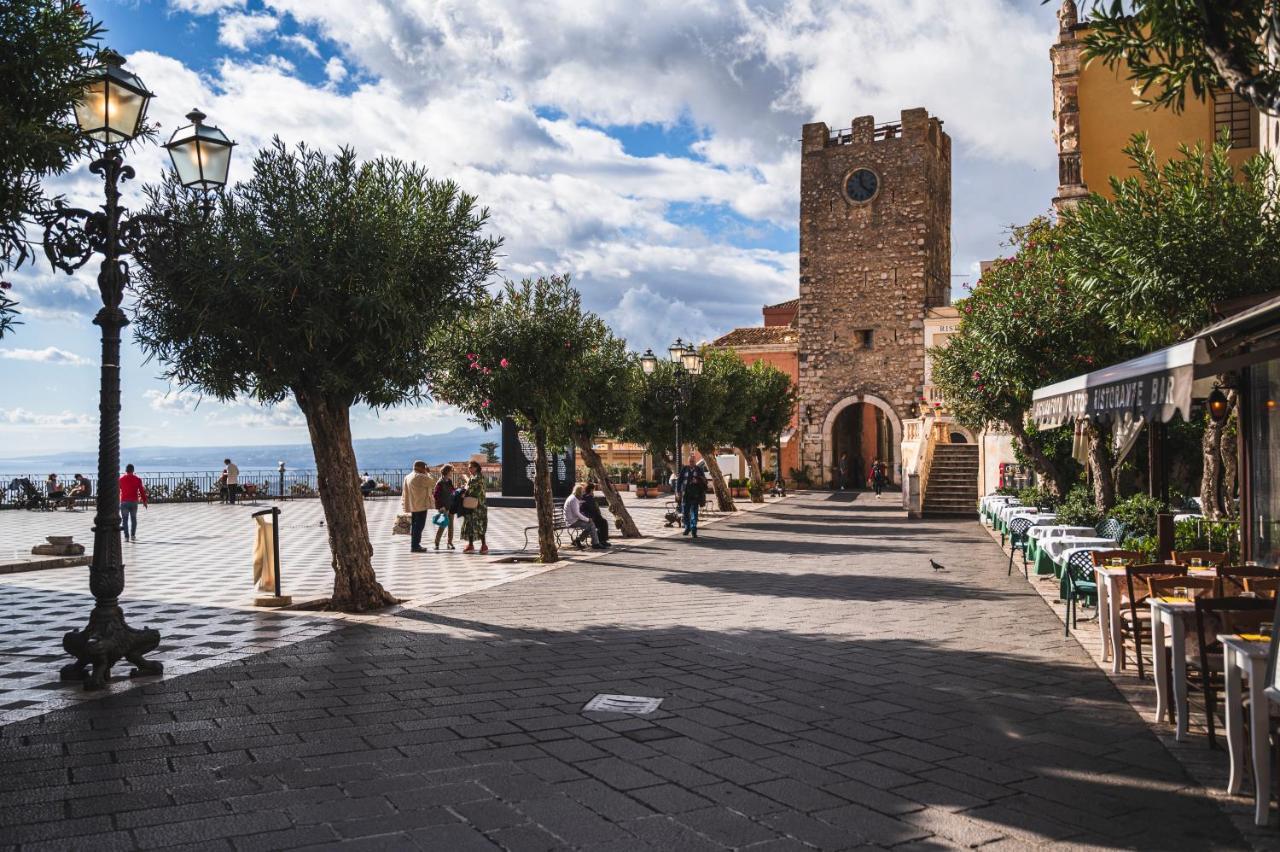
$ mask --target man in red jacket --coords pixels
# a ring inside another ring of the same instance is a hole
[[[125,474],[119,478],[121,523],[125,541],[136,540],[137,512],[138,502],[147,507],[147,493],[143,482],[134,472],[134,465],[128,463]]]

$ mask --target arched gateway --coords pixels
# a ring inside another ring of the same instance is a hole
[[[842,454],[848,453],[852,484],[859,485],[864,483],[869,473],[871,463],[877,458],[885,462],[891,482],[899,483],[900,451],[902,436],[901,421],[890,405],[880,397],[864,394],[856,394],[845,397],[830,408],[824,420],[822,432],[822,482],[834,482],[833,473]]]

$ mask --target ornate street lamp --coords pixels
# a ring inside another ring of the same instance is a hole
[[[1207,405],[1209,414],[1214,423],[1221,424],[1225,422],[1230,412],[1230,403],[1228,398],[1220,387],[1215,387],[1207,398]]]
[[[96,211],[68,207],[60,201],[44,218],[44,249],[52,265],[70,274],[85,265],[96,255],[102,255],[97,281],[103,306],[92,321],[102,329],[98,479],[90,589],[96,600],[85,629],[65,633],[62,647],[76,660],[61,667],[62,680],[83,680],[85,690],[102,689],[114,664],[124,658],[135,666],[133,675],[156,675],[164,671],[161,663],[144,658],[160,644],[157,629],[138,629],[128,626],[118,599],[124,588],[124,568],[121,552],[118,478],[120,474],[120,331],[128,322],[121,305],[130,274],[124,258],[136,251],[147,228],[165,224],[158,216],[130,215],[120,204],[119,182],[136,177],[134,169],[124,163],[120,147],[140,135],[151,94],[136,76],[123,70],[124,59],[109,49],[100,55],[101,67],[86,84],[74,111],[81,133],[102,147],[101,155],[90,164],[90,170],[104,179],[105,203]],[[216,185],[216,176],[211,170],[201,175],[204,190]],[[220,171],[225,182],[225,163]]]
[[[236,145],[220,128],[203,124],[206,115],[196,108],[185,116],[192,123],[176,130],[164,146],[169,152],[175,171],[184,187],[200,190],[205,196],[206,213],[211,206],[209,192],[226,185],[232,149]]]
[[[639,358],[643,372],[647,375],[651,375],[655,371],[658,359],[651,349],[647,349]]]
[[[681,354],[681,362],[685,371],[694,376],[701,375],[703,364],[703,358],[690,343]]]
[[[684,342],[678,337],[677,340],[669,346],[668,352],[670,361],[674,364],[680,364],[684,355],[685,349]]]

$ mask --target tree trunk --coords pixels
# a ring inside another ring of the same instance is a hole
[[[1222,488],[1221,493],[1224,515],[1229,516],[1234,515],[1233,509],[1237,482],[1239,453],[1239,420],[1235,409],[1236,401],[1236,390],[1227,390],[1226,394],[1231,415],[1224,427],[1221,442]]]
[[[1105,515],[1114,507],[1116,498],[1114,476],[1113,470],[1108,459],[1107,448],[1110,438],[1110,431],[1099,427],[1090,421],[1086,421],[1086,433],[1089,441],[1088,458],[1089,469],[1092,475],[1095,505]]]
[[[1221,482],[1222,464],[1222,439],[1223,425],[1215,422],[1212,418],[1207,418],[1206,428],[1202,440],[1202,479],[1200,493],[1203,514],[1207,520],[1218,520],[1220,516],[1219,490]]]
[[[400,602],[383,588],[376,577],[371,560],[373,550],[369,535],[350,430],[349,405],[339,401],[297,393],[296,398],[307,422],[317,469],[317,486],[327,529],[335,578],[330,608],[347,612],[360,612],[382,608]]]
[[[756,450],[739,449],[747,459],[750,481],[749,492],[752,503],[764,503],[762,472]]]
[[[601,457],[594,451],[589,438],[575,435],[575,442],[587,466],[595,475],[607,502],[610,511],[618,521],[623,538],[637,538],[641,536],[620,495],[611,481]]]
[[[536,450],[535,466],[534,495],[537,515],[540,563],[549,564],[559,561],[554,526],[554,505],[546,443],[547,441],[546,428],[537,425],[533,430]]]
[[[1062,474],[1043,452],[1030,438],[1021,420],[1005,421],[1011,433],[1026,456],[1031,459],[1036,469],[1045,480],[1046,487],[1059,498],[1065,494],[1066,484]]]
[[[699,451],[706,463],[717,499],[719,510],[726,512],[736,512],[736,506],[715,457],[713,449],[700,447]]]

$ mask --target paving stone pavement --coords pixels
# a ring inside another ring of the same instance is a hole
[[[1006,577],[998,546],[971,521],[909,522],[887,501],[812,493],[715,525],[697,541],[667,539],[372,621],[352,624],[274,650],[0,728],[0,848],[128,848],[275,849],[307,846],[460,850],[621,849],[1077,848],[1246,849],[1231,823],[1189,778],[1023,579]],[[650,716],[584,715],[580,709],[597,692],[661,697],[662,706]],[[933,573],[931,555],[948,569]]]

